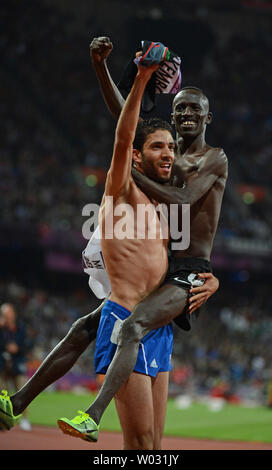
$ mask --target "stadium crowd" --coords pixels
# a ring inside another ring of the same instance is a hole
[[[88,44],[96,33],[96,29],[84,33],[71,27],[74,19],[53,6],[28,0],[23,4],[15,0],[1,1],[1,26],[2,34],[0,46],[2,59],[1,76],[1,110],[2,122],[1,131],[2,155],[0,167],[1,192],[5,195],[2,206],[1,223],[32,224],[52,230],[60,228],[66,231],[73,228],[81,230],[82,221],[81,212],[83,206],[90,202],[100,202],[105,174],[111,154],[114,124],[103,103],[89,56]],[[235,236],[258,237],[264,240],[271,239],[270,189],[271,169],[269,162],[271,150],[272,113],[267,98],[271,91],[271,63],[267,60],[271,46],[271,36],[264,19],[262,30],[248,28],[248,35],[234,33],[223,40],[215,37],[201,64],[183,65],[183,85],[194,84],[201,87],[210,98],[214,121],[208,130],[208,139],[212,145],[223,146],[229,158],[230,166],[229,186],[225,196],[219,233]],[[119,81],[122,69],[132,52],[117,43],[110,59],[114,78]],[[18,13],[12,14],[11,2]]]
[[[252,400],[258,403],[265,403],[268,383],[272,376],[272,352],[271,341],[272,327],[271,312],[272,304],[269,285],[249,286],[224,283],[224,289],[220,290],[210,300],[190,332],[184,332],[175,326],[175,336],[172,363],[173,367],[170,383],[170,395],[189,394],[196,397],[203,395],[209,396],[218,391],[227,399],[234,396],[240,401]],[[10,302],[16,307],[19,317],[26,327],[33,346],[28,364],[28,375],[32,374],[38,365],[60,340],[65,336],[73,322],[96,307],[99,302],[88,289],[79,288],[64,296],[59,292],[49,291],[44,288],[34,288],[15,282],[1,283],[0,298],[5,302]],[[99,386],[94,373],[93,360],[94,343],[86,351],[69,373],[55,384],[56,389],[69,389],[81,385],[92,390]]]

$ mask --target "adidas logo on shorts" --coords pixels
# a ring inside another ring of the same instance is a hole
[[[151,363],[150,362],[150,367],[157,368],[158,368],[158,366],[156,362],[155,357]]]

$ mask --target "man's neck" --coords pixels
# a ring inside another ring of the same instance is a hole
[[[186,138],[186,137],[181,141],[181,145],[179,148],[179,153],[183,155],[185,154],[187,155],[200,153],[204,150],[207,145],[206,143],[204,134],[201,134],[194,138]]]

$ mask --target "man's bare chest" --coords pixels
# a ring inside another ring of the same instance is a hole
[[[197,159],[187,158],[183,157],[178,160],[173,168],[173,185],[181,187],[186,185],[193,178],[197,177],[202,165],[203,157]]]

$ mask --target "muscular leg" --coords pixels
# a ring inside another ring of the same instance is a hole
[[[137,358],[140,341],[147,333],[156,328],[164,326],[183,311],[187,303],[188,297],[188,292],[176,286],[170,284],[166,284],[151,294],[136,306],[131,315],[123,322],[118,339],[118,346],[116,352],[108,370],[103,384],[95,400],[87,411],[97,424],[100,422],[101,417],[111,400],[133,371]]]
[[[153,397],[154,421],[154,445],[153,450],[161,450],[161,441],[163,436],[165,421],[168,393],[169,376],[169,372],[160,372],[157,376],[153,381],[152,391]]]
[[[79,357],[95,338],[100,318],[100,312],[105,302],[105,300],[96,310],[76,321],[72,326],[68,333],[64,338],[49,354],[42,363],[36,372],[20,390],[10,397],[13,405],[13,411],[15,415],[21,414],[37,395],[47,388],[51,384],[67,373],[71,368]]]
[[[124,439],[124,450],[149,450],[160,449],[160,437],[163,430],[168,387],[168,373],[159,373],[156,379],[146,375],[137,373],[132,373],[127,381],[120,389],[115,397],[115,403],[123,433]],[[160,395],[160,403],[157,402]]]
[[[27,377],[24,375],[20,375],[15,377],[14,378],[14,389],[17,391],[21,389],[26,383],[27,381]],[[28,419],[27,418],[28,416],[28,412],[27,408],[25,408],[22,413],[24,418]]]

